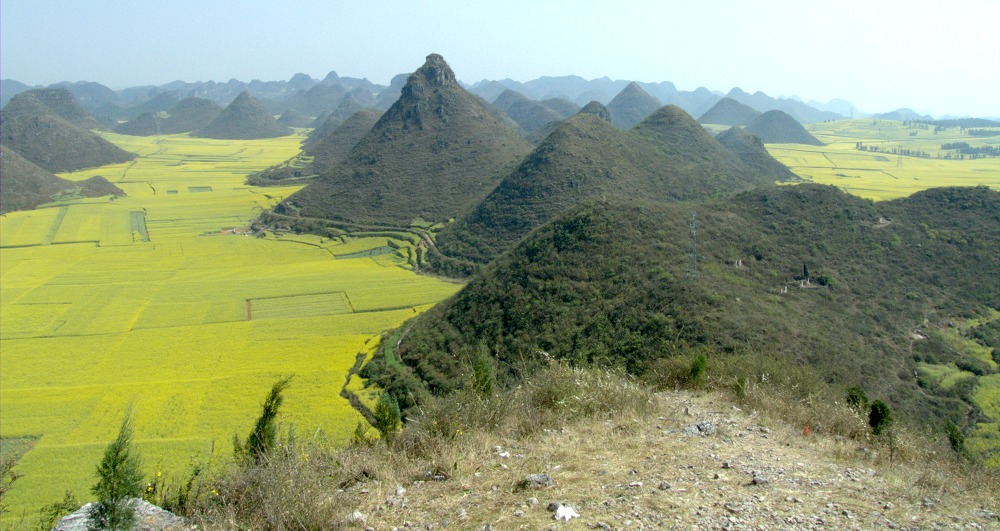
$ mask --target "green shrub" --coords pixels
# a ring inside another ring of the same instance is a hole
[[[496,365],[486,346],[480,345],[472,362],[473,378],[473,389],[482,397],[489,397],[494,394],[496,385]]]
[[[706,357],[704,353],[698,353],[693,359],[690,368],[689,374],[688,376],[690,383],[695,384],[699,383],[703,379],[707,362]]]
[[[392,442],[399,429],[401,419],[401,415],[398,403],[389,393],[384,391],[373,412],[375,423],[375,427],[387,442]]]
[[[890,408],[885,403],[880,400],[876,400],[872,403],[869,415],[869,425],[875,435],[881,435],[889,430],[894,421]]]
[[[61,501],[52,503],[42,507],[39,511],[39,520],[38,529],[53,529],[62,518],[72,513],[80,508],[81,504],[72,494],[69,490],[66,490],[64,497]]]
[[[141,496],[143,492],[143,476],[141,470],[141,461],[133,442],[134,424],[131,407],[125,413],[116,439],[107,446],[102,460],[97,469],[98,481],[91,490],[98,500],[89,513],[91,529],[129,529],[133,527],[135,519],[134,511],[129,505],[130,500]]]
[[[965,437],[961,430],[957,425],[950,421],[946,422],[945,431],[951,447],[959,456],[964,457],[968,455],[965,446]]]
[[[746,377],[742,376],[738,376],[734,389],[737,398],[740,402],[744,402],[746,400],[747,382]]]
[[[858,411],[863,412],[869,409],[869,399],[864,390],[857,386],[853,386],[847,389],[846,401],[848,405]]]

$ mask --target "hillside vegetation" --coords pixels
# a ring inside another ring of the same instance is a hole
[[[723,98],[698,118],[699,122],[705,124],[716,124],[734,126],[746,126],[751,123],[754,119],[761,115],[761,112],[730,98]]]
[[[0,143],[18,152],[21,156],[49,172],[71,171],[133,160],[136,155],[123,150],[100,137],[63,117],[65,115],[79,123],[87,123],[86,119],[81,119],[76,111],[80,107],[69,104],[65,99],[66,91],[37,91],[33,90],[16,95],[4,108],[0,120]],[[56,108],[48,105],[54,100]],[[39,93],[45,100],[39,99]]]
[[[791,182],[800,180],[789,168],[771,156],[761,139],[737,125],[715,136],[716,140],[724,146],[745,164],[761,175],[769,176],[776,182]]]
[[[289,135],[293,132],[292,129],[278,122],[263,105],[260,101],[250,96],[248,92],[243,91],[207,125],[192,133],[194,137],[221,139],[252,139],[271,138]]]
[[[1000,193],[983,188],[929,190],[906,199],[876,204],[822,186],[804,185],[748,191],[733,198],[697,204],[664,204],[606,199],[588,202],[556,217],[480,272],[455,297],[407,326],[393,354],[403,365],[387,364],[377,357],[365,368],[375,381],[394,392],[403,404],[411,405],[427,392],[442,393],[466,386],[472,361],[482,349],[495,356],[503,371],[523,374],[549,357],[581,364],[622,367],[636,374],[655,375],[679,356],[686,364],[696,352],[722,358],[739,353],[771,354],[791,365],[809,365],[829,382],[844,387],[857,385],[898,409],[905,418],[938,426],[946,419],[962,426],[975,417],[970,388],[942,389],[922,385],[915,376],[918,361],[963,364],[984,375],[997,373],[997,360],[972,356],[914,338],[940,328],[956,316],[985,316],[1000,306]]]
[[[292,179],[310,178],[329,171],[346,158],[354,146],[367,134],[383,114],[375,109],[364,109],[357,112],[321,138],[304,142],[302,152],[283,163],[252,174],[248,178],[249,184],[258,185],[287,184]]]
[[[121,190],[102,177],[96,176],[80,182],[75,182],[59,178],[25,159],[9,148],[0,147],[0,204],[0,214],[15,210],[27,210],[52,201],[82,197],[118,196],[125,193]]]
[[[673,106],[664,106],[631,131],[621,131],[597,115],[583,112],[565,121],[475,208],[441,231],[437,239],[436,253],[431,254],[432,267],[437,271],[453,275],[465,275],[490,261],[534,229],[580,201],[604,195],[613,195],[624,199],[639,198],[661,201],[675,201],[702,198],[773,184],[773,176],[759,174],[744,164],[705,132],[703,128],[682,110]]]
[[[607,108],[611,115],[613,124],[620,129],[630,129],[661,107],[662,103],[644,90],[636,82],[630,83],[607,104]]]
[[[785,112],[778,110],[771,110],[760,115],[746,126],[746,130],[758,137],[765,143],[789,143],[822,146],[823,143],[810,134],[799,122]]]
[[[216,119],[222,111],[222,107],[212,101],[195,97],[189,97],[178,102],[166,111],[150,111],[142,114],[130,121],[119,125],[114,129],[118,134],[145,136],[163,134],[174,134],[193,131],[205,127]]]

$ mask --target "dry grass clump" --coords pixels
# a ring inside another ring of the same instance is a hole
[[[655,362],[644,378],[658,389],[687,388],[704,388],[732,392],[743,406],[800,427],[807,431],[843,436],[854,439],[866,437],[869,432],[866,414],[848,407],[844,396],[827,384],[816,370],[808,366],[793,364],[781,357],[754,352],[747,352],[705,357],[705,353],[698,351],[692,359],[681,356],[668,357]],[[701,371],[696,371],[699,357],[705,361]]]

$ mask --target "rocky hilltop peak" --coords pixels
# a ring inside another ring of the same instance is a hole
[[[606,106],[597,101],[591,101],[580,110],[578,114],[592,114],[597,116],[606,121],[611,122],[611,115]]]
[[[454,73],[441,55],[437,54],[431,54],[426,57],[426,63],[411,75],[406,86],[412,88],[422,82],[432,87],[448,87],[459,86]]]
[[[630,129],[655,111],[662,105],[660,101],[649,94],[635,82],[631,82],[606,106],[612,117],[612,122],[621,129]]]

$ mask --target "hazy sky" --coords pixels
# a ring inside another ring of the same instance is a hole
[[[463,82],[509,78],[524,82],[545,75],[575,75],[654,82],[673,81],[681,91],[702,87],[725,92],[733,87],[810,100],[848,99],[861,111],[880,112],[905,107],[937,115],[958,114],[1000,117],[1000,61],[996,36],[1000,33],[1000,0],[899,1],[721,0],[600,1],[486,0],[423,1],[249,0],[1,0],[0,5],[0,76],[32,84],[87,80],[116,88],[173,81],[280,80],[301,71],[319,79],[332,70],[386,85],[393,75],[416,70],[430,52],[442,54]]]

